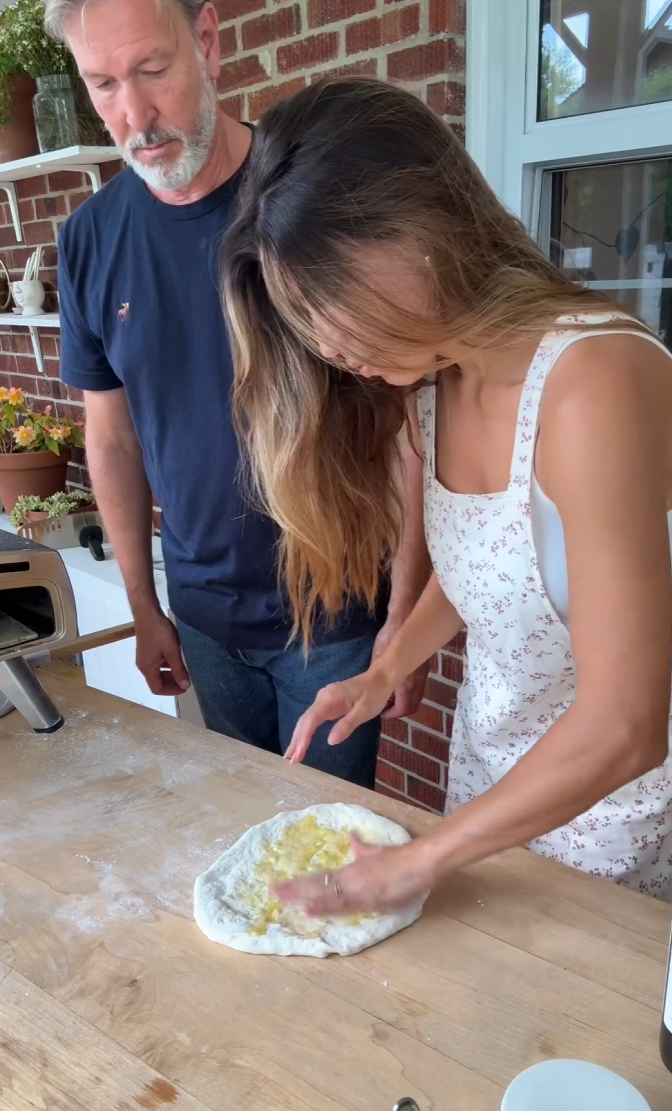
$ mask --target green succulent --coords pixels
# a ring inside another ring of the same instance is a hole
[[[76,509],[93,503],[93,494],[83,490],[71,490],[59,492],[48,497],[44,500],[34,495],[23,495],[19,497],[9,518],[12,525],[18,529],[30,512],[40,512],[47,513],[49,519],[53,519],[70,514]]]

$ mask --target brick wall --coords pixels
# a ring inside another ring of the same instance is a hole
[[[222,69],[218,88],[226,111],[237,118],[255,120],[278,99],[291,94],[323,75],[356,73],[398,81],[415,91],[459,130],[464,124],[464,38],[465,0],[298,0],[215,0],[221,22]],[[424,701],[414,719],[384,723],[377,784],[381,792],[442,812],[446,794],[447,756],[456,696],[462,673],[462,641],[460,637],[434,659]],[[20,182],[17,187],[25,242],[17,244],[8,204],[0,204],[0,254],[13,280],[19,279],[30,255],[36,246],[44,246],[43,278],[50,293],[46,309],[56,311],[56,246],[59,226],[89,195],[87,180],[79,173],[61,172]],[[81,418],[82,398],[59,381],[59,336],[57,330],[40,330],[45,372],[39,375],[28,330],[0,326],[0,386],[21,386],[37,406],[52,405],[57,414]],[[68,479],[73,486],[90,485],[83,455],[79,455],[70,466]],[[104,182],[118,170],[118,163],[101,165]]]
[[[223,60],[219,88],[227,110],[240,118],[256,119],[274,102],[326,74],[360,74],[398,81],[417,91],[437,111],[461,127],[464,114],[464,38],[465,0],[299,0],[282,6],[274,0],[216,0],[222,22],[221,43]]]

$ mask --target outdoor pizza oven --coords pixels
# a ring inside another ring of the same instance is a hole
[[[0,715],[16,707],[37,732],[53,732],[63,724],[62,717],[43,688],[28,660],[73,640],[78,633],[74,596],[64,564],[57,551],[0,530]]]

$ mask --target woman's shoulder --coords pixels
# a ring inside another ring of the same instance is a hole
[[[600,334],[577,337],[560,355],[550,375],[545,392],[545,418],[549,419],[555,413],[559,419],[579,416],[579,411],[595,403],[601,411],[612,404],[627,401],[635,390],[640,399],[672,404],[672,355],[649,333],[643,331]]]
[[[646,334],[614,333],[575,340],[560,356],[549,377],[542,402],[537,460],[537,474],[550,495],[556,477],[566,464],[568,453],[586,452],[586,460],[593,454],[604,459],[618,455],[625,447],[625,441],[636,441],[659,454],[661,463],[666,469],[672,461],[667,459],[672,443],[672,357],[662,346],[652,341]]]

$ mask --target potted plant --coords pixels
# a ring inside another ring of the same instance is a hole
[[[52,39],[44,29],[44,0],[17,0],[13,5],[0,12],[0,58],[4,53],[19,72],[37,81],[37,94],[34,87],[32,107],[40,152],[56,150],[75,145],[92,145],[105,144],[108,140],[92,108],[88,93],[77,72],[73,57],[65,45]]]
[[[2,33],[2,22],[6,12],[2,11],[0,15],[0,163],[33,156],[38,153],[39,149],[34,118],[33,101],[36,91],[36,84],[33,78],[26,73],[10,47],[4,41]]]
[[[29,408],[22,389],[1,387],[0,392],[0,498],[6,512],[11,513],[21,495],[32,495],[43,499],[64,489],[68,464],[72,448],[84,446],[83,424],[66,419],[53,417],[51,405],[42,412]]]
[[[90,511],[95,507],[94,497],[91,492],[79,489],[67,491],[60,491],[44,499],[34,495],[22,495],[18,498],[14,508],[9,516],[10,522],[17,529],[24,525],[46,519],[53,520],[63,516]]]

